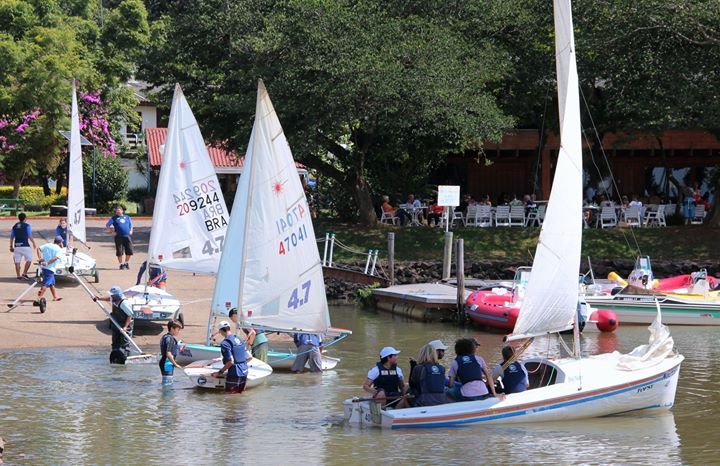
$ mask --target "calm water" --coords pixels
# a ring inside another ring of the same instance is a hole
[[[482,341],[485,359],[498,361],[501,336],[463,330],[449,324],[421,324],[347,306],[332,307],[333,324],[353,329],[355,334],[328,352],[343,359],[338,370],[321,375],[275,373],[266,385],[237,397],[191,388],[179,372],[174,388],[162,388],[156,364],[109,368],[106,349],[75,349],[0,351],[0,435],[6,440],[5,464],[89,463],[110,464],[241,464],[365,464],[375,462],[405,464],[512,464],[535,463],[570,464],[709,464],[717,462],[715,441],[720,437],[720,350],[716,344],[719,329],[679,327],[671,329],[677,346],[685,356],[675,408],[666,414],[639,417],[622,417],[511,427],[471,427],[443,430],[384,431],[341,426],[342,400],[358,393],[379,348],[389,344],[401,349],[403,365],[425,342],[438,337],[451,344],[458,336],[471,335]],[[615,335],[586,334],[583,344],[585,352],[609,351],[616,347],[623,352],[647,340],[646,327],[624,327]],[[535,351],[555,348],[551,342],[536,342]]]

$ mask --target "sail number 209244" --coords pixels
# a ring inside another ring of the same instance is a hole
[[[308,236],[305,224],[301,224],[296,231],[292,231],[289,235],[279,241],[279,249],[278,251],[279,255],[284,255],[294,248],[298,246],[300,243],[308,238]]]

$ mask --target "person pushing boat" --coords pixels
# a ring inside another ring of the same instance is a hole
[[[174,319],[167,323],[168,333],[161,338],[160,347],[161,358],[159,362],[159,367],[161,372],[163,385],[169,384],[173,384],[174,368],[182,368],[175,360],[179,352],[181,343],[178,339],[179,333],[183,326],[178,320]]]
[[[117,325],[111,325],[112,335],[110,359],[110,364],[124,364],[127,358],[130,354],[130,342],[124,334],[131,335],[133,331],[133,314],[130,305],[126,302],[121,286],[114,285],[110,290],[110,296],[104,297],[93,296],[93,301],[106,301],[112,303],[112,309],[110,317]],[[122,333],[118,327],[122,328]]]
[[[62,299],[57,294],[55,284],[55,272],[57,268],[61,251],[60,245],[63,243],[62,237],[57,236],[53,243],[44,244],[37,248],[37,252],[42,275],[42,281],[37,300],[38,304],[43,312],[45,307],[45,300],[44,295],[47,289],[50,289],[54,301],[58,301]]]
[[[230,323],[226,321],[221,321],[218,325],[218,329],[224,339],[221,345],[222,360],[224,364],[217,372],[213,373],[213,377],[222,377],[227,370],[225,389],[225,393],[234,394],[243,392],[245,388],[249,369],[247,363],[252,360],[252,355],[248,352],[244,343],[239,337],[233,334]]]

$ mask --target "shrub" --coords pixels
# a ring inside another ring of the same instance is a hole
[[[37,211],[47,209],[51,205],[61,204],[64,205],[67,203],[67,189],[63,187],[61,194],[52,194],[46,197],[41,186],[21,186],[19,192],[18,196],[29,211],[34,209]],[[0,198],[12,198],[13,186],[0,186]]]
[[[96,183],[95,196],[97,209],[100,209],[103,204],[125,198],[128,190],[128,176],[118,159],[110,156],[97,155],[96,160]],[[92,157],[83,157],[84,186],[87,200],[91,200],[92,184]]]

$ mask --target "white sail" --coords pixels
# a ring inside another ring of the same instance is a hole
[[[196,120],[179,85],[176,85],[173,99],[153,215],[153,225],[148,250],[149,261],[172,269],[203,273],[216,273],[225,242],[228,219],[225,202],[215,170]]]
[[[571,327],[578,303],[578,278],[580,262],[583,218],[582,201],[582,154],[579,94],[570,0],[555,0],[554,5],[556,59],[561,143],[551,192],[532,267],[532,273],[511,339],[565,330]]]
[[[75,81],[73,81],[72,90],[71,130],[70,135],[68,191],[68,228],[74,237],[85,244],[86,241],[85,196],[83,178],[82,158],[80,128],[79,114],[77,101]]]
[[[231,220],[212,304],[212,314],[221,315],[233,306],[239,308],[249,321],[256,325],[272,328],[325,333],[330,323],[321,264],[308,205],[292,154],[263,82],[259,81],[255,120],[244,162],[244,167],[233,206]]]

